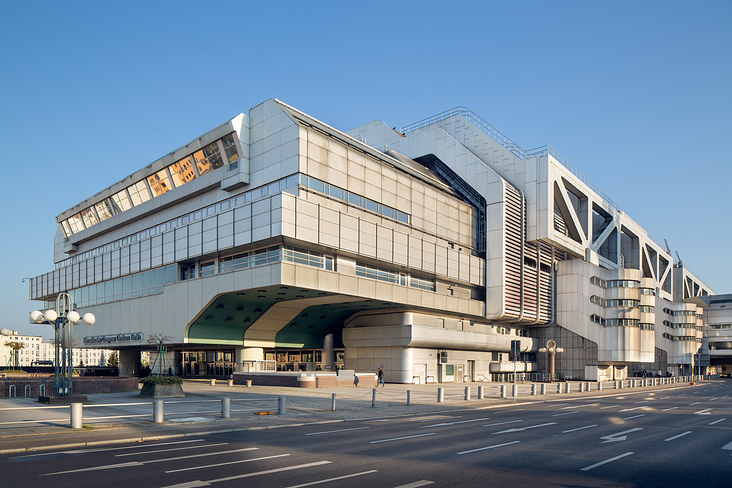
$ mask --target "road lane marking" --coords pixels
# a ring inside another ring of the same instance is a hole
[[[619,405],[608,405],[610,406],[601,407],[601,409],[605,409],[617,407],[621,406]]]
[[[721,449],[726,450],[732,450],[732,442],[730,442],[721,448]]]
[[[625,453],[614,457],[580,469],[582,470],[580,471],[588,471],[608,463],[612,462],[630,455],[634,454],[634,452],[627,452]]]
[[[522,411],[525,409],[515,409],[513,410],[505,410],[497,411],[494,413],[510,413]]]
[[[493,434],[493,435],[506,433],[512,433],[526,430],[541,427],[547,426],[554,425],[558,424],[558,422],[549,422],[551,423],[547,423],[530,426],[519,428],[514,428],[494,433]]]
[[[329,461],[318,461],[304,464],[262,471],[243,474],[206,481],[196,480],[174,485],[170,485],[163,488],[195,488],[209,486],[210,484],[224,481],[228,481],[245,478],[276,473],[281,472],[317,466],[332,463]]]
[[[456,453],[457,455],[461,455],[476,452],[485,450],[490,449],[502,447],[518,443],[521,441],[513,441],[511,442],[506,443],[490,446],[484,447],[466,451]]]
[[[632,411],[640,409],[644,409],[647,407],[643,406],[639,406],[639,407],[628,408],[620,410],[621,413],[624,412]]]
[[[367,429],[371,428],[369,427],[360,427],[358,428],[342,429],[329,431],[325,431],[312,433],[303,434],[306,436],[317,435],[335,433],[351,431]]]
[[[707,401],[714,401],[719,398],[714,397],[716,398],[712,398]]]
[[[138,452],[120,454],[116,454],[115,457],[137,456],[142,455],[146,455],[152,453],[168,452],[182,450],[196,449],[208,447],[212,447],[224,445],[228,445],[230,443],[217,443],[211,444],[198,445],[182,447],[165,449],[140,451]]]
[[[214,464],[208,465],[196,466],[165,471],[165,473],[173,473],[192,470],[209,468],[235,464],[240,464],[248,462],[258,461],[284,457],[290,456],[290,454],[282,454],[278,455],[274,455],[257,458],[246,459],[228,462]]]
[[[662,412],[673,410],[679,408],[677,407],[671,407],[669,408],[661,410],[664,411]]]
[[[631,416],[631,417],[624,418],[621,420],[628,420],[638,418],[645,416],[645,414],[638,414],[640,415]]]
[[[668,397],[663,397],[659,398],[659,400],[663,400],[671,398],[670,396],[666,396]]]
[[[722,418],[708,424],[709,425],[714,425],[723,421],[727,419],[723,418]]]
[[[588,425],[590,426],[586,426],[573,429],[564,431],[561,432],[563,433],[568,433],[586,429],[590,428],[597,427],[597,425]]]
[[[28,461],[61,455],[84,454],[108,451],[120,450],[139,449],[169,445],[199,442],[203,442],[205,439],[195,439],[193,440],[179,441],[163,443],[151,442],[146,442],[145,445],[138,445],[121,447],[88,449],[82,449],[63,451],[57,451],[20,456],[9,458],[15,462],[22,461]]]
[[[436,435],[436,433],[425,433],[427,434],[422,434],[410,436],[401,437],[397,438],[385,439],[373,441],[370,441],[371,444],[377,443],[388,442],[399,440],[409,439],[414,438],[426,436]]]
[[[298,485],[294,485],[287,488],[301,488],[329,482],[341,480],[363,475],[370,474],[378,472],[378,470],[363,471],[365,472],[356,473],[328,479],[316,481]]]
[[[252,447],[249,448],[245,448],[226,451],[219,451],[211,453],[205,453],[185,456],[181,456],[170,458],[166,458],[136,462],[96,466],[96,467],[78,469],[52,473],[41,474],[40,476],[46,476],[58,474],[65,474],[77,472],[92,471],[96,470],[113,469],[124,467],[140,466],[142,465],[163,462],[213,456],[245,451],[258,450],[258,448]]]
[[[523,420],[514,420],[512,421],[507,421],[489,424],[483,425],[483,427],[489,427],[508,424],[514,423],[523,422]]]
[[[666,442],[671,441],[689,434],[693,432],[691,431],[687,431],[685,432],[672,437],[663,440]]]
[[[421,480],[415,482],[403,485],[394,488],[417,488],[435,483],[432,481],[425,480]]]
[[[576,414],[581,413],[577,411],[573,411],[571,412],[567,412],[556,414],[551,415],[554,417],[558,416],[562,416]]]
[[[709,411],[713,409],[709,408],[708,409],[704,409],[696,412],[694,412],[694,414],[703,415],[711,415],[711,413]]]
[[[636,404],[645,403],[650,402],[650,400],[640,400],[642,401],[633,402]]]
[[[436,424],[435,424],[419,427],[422,428],[438,427],[445,426],[450,426],[452,425],[466,423],[490,420],[490,418],[478,418],[480,419],[461,420],[463,421],[448,422]]]
[[[702,402],[695,402],[688,405],[690,405],[691,406],[696,405]]]
[[[562,409],[574,409],[588,407],[594,406],[598,406],[600,404],[596,403],[590,403],[592,404],[587,404],[572,406],[563,407]]]

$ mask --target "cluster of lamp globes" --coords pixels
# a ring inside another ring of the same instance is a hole
[[[58,314],[54,309],[50,309],[44,312],[36,311],[30,312],[30,321],[36,323],[41,323],[48,322],[53,323],[58,319]],[[72,310],[65,315],[69,322],[75,325],[82,321],[88,325],[93,325],[97,318],[91,313],[87,313],[82,316],[75,310]]]
[[[544,353],[544,352],[548,352],[549,354],[560,353],[564,352],[564,348],[560,347],[557,347],[555,341],[551,340],[550,339],[547,343],[546,347],[542,347],[538,349],[538,351]]]

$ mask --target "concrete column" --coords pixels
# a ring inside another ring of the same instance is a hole
[[[251,347],[246,347],[239,350],[235,350],[235,358],[238,370],[243,372],[243,363],[247,362],[256,361],[260,361],[264,360],[264,355],[263,348]]]
[[[125,349],[118,351],[118,364],[119,376],[124,377],[133,376],[140,373],[141,367],[140,350],[129,350]]]
[[[335,360],[334,350],[333,346],[334,340],[333,334],[327,334],[323,340],[323,354],[322,358],[323,362],[323,370],[330,371],[334,370],[334,366]]]

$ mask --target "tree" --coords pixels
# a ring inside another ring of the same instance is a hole
[[[107,360],[107,366],[110,367],[117,367],[118,365],[118,352],[114,351]]]
[[[19,369],[18,360],[18,351],[26,346],[22,342],[16,341],[6,341],[3,345],[10,347],[12,350],[12,356],[11,354],[13,364],[12,365],[13,369]]]
[[[172,367],[167,357],[167,346],[164,346],[164,343],[173,341],[172,337],[158,333],[152,333],[147,340],[148,343],[157,345],[157,356],[151,368],[151,373],[155,371],[155,367],[157,363],[157,368],[156,377],[166,373],[164,373],[164,363],[167,362],[168,368],[168,372],[173,376]]]

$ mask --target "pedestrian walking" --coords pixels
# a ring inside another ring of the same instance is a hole
[[[384,378],[384,370],[383,372],[384,365],[382,364],[379,369],[377,374],[378,378],[377,388],[380,384],[380,386],[385,387]]]

